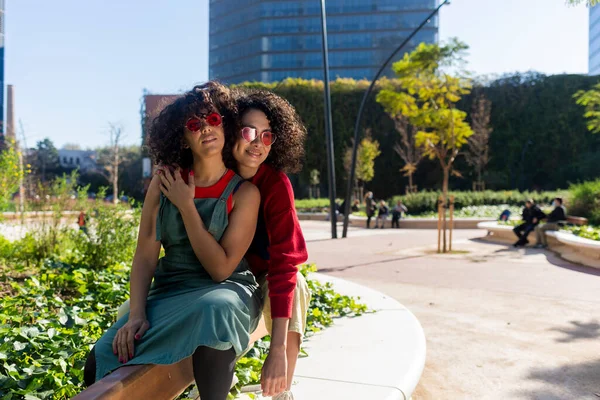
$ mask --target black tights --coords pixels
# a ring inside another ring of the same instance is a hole
[[[225,400],[230,390],[235,368],[235,361],[236,355],[233,348],[223,351],[203,346],[199,346],[192,356],[194,377],[202,400]],[[87,387],[94,383],[96,371],[95,346],[88,356],[84,369],[84,381]]]

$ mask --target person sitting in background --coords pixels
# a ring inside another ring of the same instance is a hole
[[[501,221],[505,222],[509,220],[510,219],[511,211],[507,209],[500,214],[499,221]]]
[[[401,200],[398,200],[396,205],[392,211],[392,228],[395,228],[394,227],[399,229],[399,221],[401,218],[402,213],[406,213],[408,211],[406,207],[406,206],[403,205]]]
[[[535,229],[536,235],[536,248],[544,248],[548,247],[547,240],[545,233],[548,231],[556,231],[560,229],[560,223],[566,220],[566,214],[565,210],[563,206],[563,200],[560,198],[555,198],[553,201],[554,210],[547,216],[547,220],[545,224],[537,226]]]
[[[379,206],[378,211],[378,215],[376,220],[376,224],[375,229],[379,228],[379,223],[381,220],[381,229],[383,229],[385,224],[385,222],[389,213],[389,209],[384,200],[381,200]]]
[[[535,203],[532,199],[527,200],[522,213],[522,217],[523,223],[515,227],[513,231],[518,238],[517,242],[514,243],[514,247],[524,246],[529,243],[527,237],[536,227],[542,219],[547,217]]]
[[[356,199],[355,199],[352,204],[350,208],[350,214],[354,213],[359,211],[359,207],[360,201]],[[339,213],[342,215],[344,215],[346,205],[346,201],[344,200],[339,208]]]

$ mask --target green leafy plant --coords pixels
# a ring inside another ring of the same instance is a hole
[[[19,151],[14,140],[9,140],[5,149],[0,152],[0,211],[13,210],[12,197],[18,189],[20,182],[24,176],[24,171],[20,168],[19,161]]]
[[[575,215],[584,217],[589,219],[589,222],[593,224],[600,224],[600,179],[571,185],[569,189],[570,195],[570,204],[568,206],[568,211],[570,215]]]
[[[560,230],[566,231],[578,236],[588,239],[593,240],[600,241],[600,227],[588,226],[574,226],[570,227],[565,227]]]
[[[129,274],[132,257],[135,249],[140,209],[126,205],[112,206],[101,201],[76,203],[82,189],[74,186],[63,175],[54,185],[53,197],[55,202],[78,204],[88,215],[88,234],[63,225],[50,218],[44,228],[12,242],[0,235],[0,399],[69,399],[83,389],[83,366],[90,348],[114,322],[118,308],[129,296]],[[355,299],[335,293],[330,284],[322,284],[309,279],[308,283],[313,295],[308,320],[309,334],[331,325],[335,317],[365,313],[367,308]],[[269,347],[269,337],[257,343],[247,355],[239,361],[235,371],[240,381],[232,393],[232,398],[245,384],[258,383],[261,369]],[[305,275],[317,269],[313,266],[306,266],[301,269]],[[53,205],[54,214],[60,221],[62,213]]]

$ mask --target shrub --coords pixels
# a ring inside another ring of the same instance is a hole
[[[11,201],[13,195],[19,188],[19,184],[24,175],[24,174],[19,165],[19,155],[14,141],[8,141],[8,146],[3,150],[0,149],[0,211],[14,210],[14,207]]]
[[[591,224],[600,224],[600,179],[571,185],[569,189],[570,193],[569,198],[569,204],[567,204],[568,214],[580,216],[587,218]]]
[[[518,206],[523,206],[527,199],[532,198],[539,204],[546,204],[551,202],[554,197],[565,197],[565,192],[539,192],[499,191],[488,191],[478,192],[466,191],[464,192],[451,192],[450,195],[455,195],[455,207],[457,210],[471,206],[497,205]],[[408,209],[410,214],[420,214],[437,211],[437,202],[441,193],[437,192],[419,192],[417,193],[399,196],[395,196],[390,200],[389,204],[394,205],[398,199],[402,200]]]

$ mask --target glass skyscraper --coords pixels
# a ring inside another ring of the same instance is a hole
[[[5,0],[0,0],[0,90],[0,137],[5,133],[4,118],[4,40],[5,10]]]
[[[287,1],[255,0],[210,0],[210,78],[220,80],[226,83],[237,83],[245,81],[278,81],[288,77],[323,79],[321,39],[320,0]],[[326,0],[330,78],[342,77],[371,79],[384,61],[403,40],[425,19],[438,4],[438,0]],[[410,44],[396,58],[401,59],[403,52],[412,50],[420,42],[435,43],[438,39],[438,19],[436,15],[413,39]],[[388,67],[387,75],[392,74]]]
[[[598,6],[591,7],[589,11],[589,60],[588,67],[589,75],[600,75],[600,6]]]

